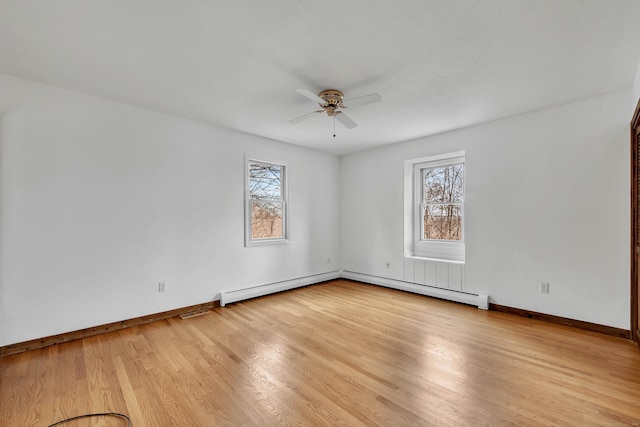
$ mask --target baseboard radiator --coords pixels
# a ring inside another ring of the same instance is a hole
[[[224,291],[220,292],[220,306],[224,306],[231,303],[267,295],[309,285],[340,278],[340,272],[337,270],[331,272],[294,279],[261,285],[236,290]]]
[[[220,307],[236,302],[310,285],[327,281],[342,278],[386,287],[428,296],[476,306],[481,309],[488,310],[489,304],[487,295],[478,294],[462,290],[462,283],[458,289],[428,285],[407,280],[403,281],[349,271],[336,271],[284,281],[255,286],[236,290],[222,291],[220,295]],[[464,273],[458,274],[454,272],[446,277],[451,277],[454,285],[464,277]],[[440,277],[445,278],[445,274],[441,272]],[[440,267],[441,271],[445,267]]]
[[[349,271],[343,271],[341,277],[347,279],[373,284],[413,293],[456,302],[476,306],[480,309],[489,310],[489,299],[488,295],[480,294],[458,290],[438,287],[427,285],[363,274]]]

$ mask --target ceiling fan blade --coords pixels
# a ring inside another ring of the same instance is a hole
[[[347,115],[340,111],[336,113],[334,117],[346,128],[349,129],[355,128],[357,125],[354,121],[347,116]]]
[[[348,107],[379,102],[383,99],[379,93],[374,93],[372,94],[366,95],[343,101]]]
[[[311,100],[320,104],[325,104],[325,100],[324,100],[317,95],[310,91],[306,89],[297,89],[296,92],[306,97]]]
[[[293,119],[289,121],[289,123],[294,124],[298,123],[317,113],[322,112],[322,110],[317,110],[319,111],[314,111],[298,117]]]

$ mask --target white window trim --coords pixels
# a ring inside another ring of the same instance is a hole
[[[405,256],[460,262],[465,262],[466,209],[466,181],[467,175],[465,166],[465,174],[463,182],[463,236],[461,241],[426,240],[422,238],[422,229],[420,209],[422,209],[422,178],[421,169],[430,168],[459,164],[465,164],[465,151],[459,151],[445,154],[414,159],[405,161]]]
[[[258,159],[254,157],[245,156],[245,194],[244,198],[245,234],[245,247],[289,244],[289,205],[288,164],[284,162]],[[250,163],[260,163],[270,165],[280,166],[284,168],[282,180],[283,228],[283,237],[273,238],[266,238],[254,239],[252,236],[252,228],[251,205],[252,201],[250,195]]]

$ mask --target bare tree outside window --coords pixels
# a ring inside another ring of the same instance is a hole
[[[423,183],[423,200],[422,213],[423,233],[422,238],[426,240],[448,240],[461,241],[463,237],[462,231],[463,217],[463,163],[448,166],[426,169],[422,169]]]
[[[249,183],[251,218],[251,235],[252,239],[263,239],[284,238],[284,166],[258,162],[250,162],[249,167]]]

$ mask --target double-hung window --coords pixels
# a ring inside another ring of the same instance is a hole
[[[247,160],[247,175],[245,221],[245,246],[265,244],[287,243],[288,239],[286,165],[254,160]]]
[[[457,164],[420,168],[421,201],[420,212],[421,240],[462,241],[463,229],[464,186],[464,167],[462,162]]]
[[[465,180],[464,153],[459,152],[430,158],[419,159],[412,163],[413,169],[413,210],[413,218],[411,254],[415,256],[458,261],[464,261],[464,227],[465,195],[464,186]]]

